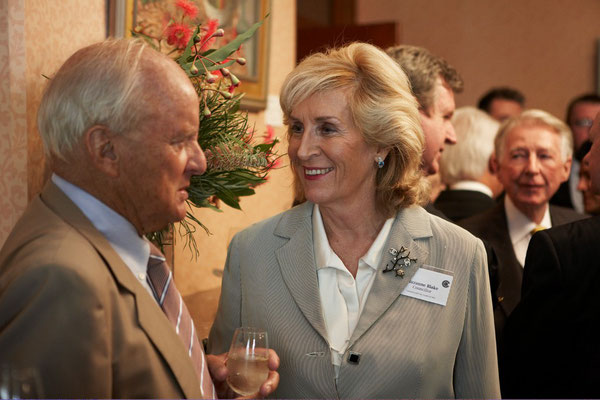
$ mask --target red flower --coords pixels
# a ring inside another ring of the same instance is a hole
[[[268,125],[266,127],[266,132],[263,136],[264,143],[271,143],[273,140],[275,135],[275,131],[273,127],[274,126]]]
[[[177,0],[175,5],[183,11],[184,15],[186,15],[191,18],[195,18],[198,12],[198,8],[195,4],[188,0]]]
[[[218,27],[218,20],[216,19],[209,19],[207,23],[206,31],[204,37],[208,38],[209,37],[213,34],[214,34]],[[213,37],[202,44],[201,51],[202,52],[207,50],[211,47],[215,40],[215,38]]]
[[[167,43],[176,47],[180,49],[185,48],[190,38],[192,33],[192,29],[190,27],[183,24],[173,23],[167,27],[166,31],[167,39]]]

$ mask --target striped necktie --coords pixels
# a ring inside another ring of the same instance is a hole
[[[147,281],[153,293],[155,298],[180,337],[187,350],[195,366],[200,383],[203,398],[208,399],[216,399],[215,389],[210,376],[203,349],[197,337],[192,319],[184,302],[174,283],[172,271],[169,268],[165,258],[158,248],[150,243],[150,257],[148,262],[147,275]]]

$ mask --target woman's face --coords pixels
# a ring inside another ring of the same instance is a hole
[[[350,206],[356,202],[372,201],[374,205],[376,183],[375,178],[377,168],[375,158],[379,155],[385,159],[387,152],[378,152],[376,147],[367,144],[358,128],[353,123],[344,90],[339,89],[312,95],[292,109],[289,124],[289,146],[288,153],[299,181],[303,188],[307,200],[318,204],[322,207]]]

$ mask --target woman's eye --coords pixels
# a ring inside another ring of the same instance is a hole
[[[336,127],[332,125],[327,124],[322,126],[321,127],[320,129],[323,134],[329,134],[337,132],[337,131]]]
[[[303,129],[303,127],[301,124],[295,123],[290,126],[290,131],[293,135],[294,134],[302,133]]]

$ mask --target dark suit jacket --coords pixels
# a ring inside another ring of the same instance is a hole
[[[568,180],[562,183],[559,187],[557,191],[550,200],[551,204],[567,208],[573,209],[573,205],[569,189],[570,181],[570,177]]]
[[[480,213],[494,206],[495,202],[492,198],[481,192],[473,190],[443,190],[434,202],[434,206],[447,216],[451,221],[455,222]]]
[[[484,213],[462,220],[458,224],[486,242],[488,246],[492,247],[496,255],[499,284],[495,294],[498,304],[494,311],[494,315],[498,346],[501,346],[501,332],[507,318],[519,302],[523,272],[523,268],[518,261],[513,248],[508,229],[503,199],[498,204]],[[572,210],[550,205],[550,216],[552,225],[556,226],[575,221],[586,217],[585,215],[579,214]]]
[[[36,367],[40,375],[44,398],[197,398],[201,396],[199,381],[185,347],[157,303],[137,280],[104,237],[58,187],[50,182],[39,197],[35,198],[16,225],[0,252],[0,364],[6,363],[16,367]]]
[[[434,206],[434,204],[430,202],[428,202],[424,207],[424,208],[427,212],[431,214],[439,217],[445,220],[449,221],[449,218],[442,212]]]
[[[600,398],[600,386],[597,381],[600,376],[600,292],[597,287],[600,280],[600,216],[540,232],[534,235],[529,246],[524,273],[522,299],[507,321],[504,334],[504,347],[501,353],[501,372],[503,397],[516,398]]]

